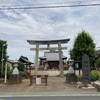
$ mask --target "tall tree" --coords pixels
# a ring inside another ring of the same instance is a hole
[[[77,37],[75,38],[73,47],[70,51],[70,57],[75,60],[80,61],[82,60],[82,56],[83,54],[87,54],[90,58],[90,63],[92,67],[94,65],[95,55],[95,44],[92,37],[91,38],[90,34],[85,31],[81,31],[83,32],[79,33]]]
[[[100,70],[100,49],[98,50],[96,50],[95,63],[95,65],[96,69]]]
[[[0,41],[0,77],[2,73],[3,74],[4,73],[4,69],[5,63],[6,62],[8,57],[7,54],[7,41],[1,40]]]

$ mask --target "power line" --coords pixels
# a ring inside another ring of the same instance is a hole
[[[72,3],[85,3],[89,2],[94,1],[94,0],[83,0],[85,1],[81,0],[76,0],[78,1],[73,1],[61,2],[59,2],[55,3],[57,2],[52,3],[54,2],[50,3],[46,3],[34,4],[29,5],[29,6],[38,5],[44,5],[57,4],[65,4],[69,3],[67,4]],[[26,6],[24,5],[10,5],[6,4],[8,5],[1,5],[6,7],[13,6]],[[100,0],[95,0],[96,3],[96,1],[99,1],[100,3]]]
[[[64,5],[59,5],[55,6],[57,5],[53,6],[33,6],[29,7],[31,6],[21,7],[0,7],[0,10],[5,10],[18,9],[36,9],[49,8],[59,8],[72,7],[79,7],[90,6],[94,7],[92,6],[100,6],[100,4],[83,4],[79,5],[66,5],[68,6]]]

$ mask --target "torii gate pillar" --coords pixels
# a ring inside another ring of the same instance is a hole
[[[39,44],[37,42],[36,46],[36,50],[34,51],[36,51],[35,60],[35,73],[33,74],[37,75],[38,73],[38,63],[39,51]]]
[[[60,76],[63,76],[63,66],[62,55],[61,46],[61,42],[58,42],[58,46],[59,54],[59,66],[60,72]]]

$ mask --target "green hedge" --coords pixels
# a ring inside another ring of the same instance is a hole
[[[79,75],[78,77],[78,81],[81,81],[82,83],[82,75]]]
[[[90,73],[91,77],[91,81],[95,81],[100,79],[100,72],[98,71],[91,71],[91,75]]]
[[[100,71],[91,71],[90,75],[91,81],[95,81],[100,79]],[[78,77],[78,81],[82,81],[82,75],[79,75]]]

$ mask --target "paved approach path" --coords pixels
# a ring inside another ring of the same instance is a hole
[[[44,95],[49,94],[70,94],[68,93],[74,94],[78,93],[78,94],[82,93],[80,94],[88,94],[86,93],[91,94],[91,93],[94,94],[100,94],[100,92],[96,92],[98,91],[95,89],[81,89],[76,87],[76,84],[70,84],[66,83],[66,78],[64,77],[48,77],[48,86],[45,86],[45,84],[38,85],[34,84],[31,86],[29,86],[29,79],[24,79],[22,83],[20,84],[11,85],[5,84],[0,84],[0,95],[14,95],[12,94],[17,95],[15,94],[19,95],[23,94],[24,95],[30,95],[35,94],[33,95],[42,94],[46,94]]]

